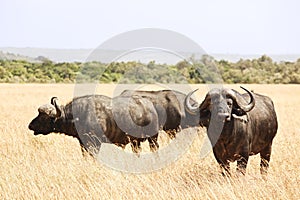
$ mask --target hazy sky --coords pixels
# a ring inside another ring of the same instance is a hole
[[[95,48],[113,36],[131,30],[143,28],[158,28],[171,30],[183,34],[198,43],[207,53],[254,54],[300,54],[300,0],[253,0],[249,1],[237,0],[215,0],[199,1],[183,0],[179,1],[159,0],[73,0],[0,0],[0,20],[1,30],[0,47],[30,47],[63,48]]]

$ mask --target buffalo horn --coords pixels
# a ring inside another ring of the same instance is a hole
[[[184,102],[185,107],[186,109],[189,113],[194,115],[198,113],[199,111],[199,107],[197,106],[192,106],[190,103],[190,99],[192,94],[196,92],[198,89],[197,89],[193,91],[192,91],[189,93],[188,94],[185,99]]]
[[[60,117],[61,115],[61,111],[60,106],[57,105],[57,99],[59,98],[55,97],[52,97],[51,100],[51,104],[54,105],[54,106],[56,110],[56,116],[54,117]]]
[[[254,108],[255,104],[255,100],[252,93],[245,88],[241,86],[241,88],[247,92],[249,94],[250,98],[250,102],[248,104],[247,102],[240,94],[236,92],[233,95],[231,92],[230,96],[231,95],[233,99],[243,111],[248,112],[252,110]],[[232,92],[234,91],[232,90],[231,90]]]

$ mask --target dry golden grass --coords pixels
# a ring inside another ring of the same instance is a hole
[[[59,96],[59,103],[65,103],[72,99],[74,86],[69,85],[1,84],[0,89],[0,109],[1,113],[0,128],[1,139],[0,144],[0,199],[131,199],[135,198],[144,199],[300,199],[300,158],[299,154],[300,144],[300,119],[299,115],[300,107],[300,85],[246,85],[247,88],[252,89],[256,92],[268,95],[274,100],[279,122],[279,131],[274,141],[268,180],[264,182],[259,173],[259,156],[251,156],[246,177],[239,177],[225,178],[220,175],[218,166],[212,154],[200,160],[199,155],[200,149],[205,131],[199,128],[198,136],[188,151],[175,162],[160,170],[154,172],[142,174],[133,174],[116,171],[96,162],[91,158],[83,158],[77,140],[63,135],[53,134],[46,136],[35,136],[27,128],[29,121],[36,116],[38,106],[48,102],[52,96]],[[111,95],[115,85],[101,85],[98,89],[102,94]],[[192,88],[201,87],[198,97],[199,102],[207,90],[206,86],[193,85]],[[227,87],[237,88],[237,85],[231,85]]]

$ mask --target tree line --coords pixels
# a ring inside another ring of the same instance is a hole
[[[256,59],[241,59],[236,62],[232,62],[225,60],[215,60],[212,56],[205,55],[200,59],[196,60],[193,56],[187,60],[181,61],[175,64],[161,64],[154,61],[147,63],[143,63],[135,61],[121,62],[113,62],[108,64],[99,62],[74,62],[70,63],[66,62],[56,63],[46,59],[40,62],[32,62],[21,60],[0,60],[0,83],[82,83],[87,82],[110,83],[186,83],[192,84],[203,83],[234,83],[283,84],[300,84],[300,59],[294,62],[275,62],[269,57],[264,55]]]

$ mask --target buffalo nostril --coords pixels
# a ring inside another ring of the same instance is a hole
[[[231,119],[230,114],[228,113],[218,113],[218,117],[223,120],[230,121]]]
[[[230,121],[231,119],[230,115],[228,114],[226,118],[226,121]]]

